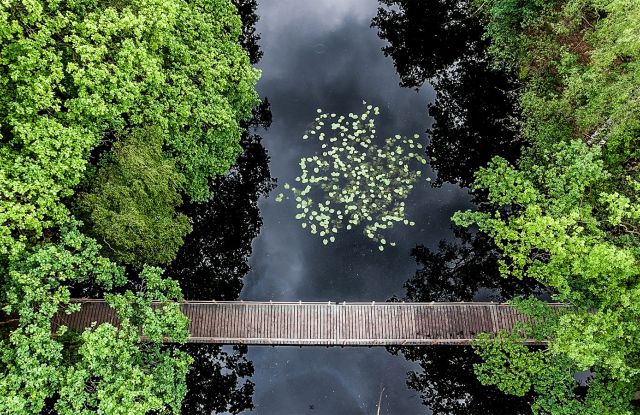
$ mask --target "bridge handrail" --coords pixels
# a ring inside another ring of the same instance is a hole
[[[358,302],[342,301],[338,302],[332,301],[267,301],[245,300],[227,300],[223,301],[217,300],[182,300],[179,304],[244,304],[251,305],[256,304],[267,305],[271,304],[278,305],[380,305],[387,305],[391,306],[396,305],[427,305],[440,306],[463,305],[496,306],[512,306],[510,303],[489,301],[485,302],[476,301],[442,302],[433,301],[431,302],[394,302],[378,301]],[[80,302],[84,303],[97,302],[104,302],[104,299],[76,298],[72,298],[70,302]],[[557,307],[568,306],[566,303],[554,302],[547,302],[548,305]]]

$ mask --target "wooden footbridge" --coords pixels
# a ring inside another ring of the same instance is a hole
[[[483,332],[496,333],[501,329],[509,330],[519,321],[528,321],[526,317],[509,304],[464,302],[456,303],[397,303],[269,302],[235,301],[229,302],[203,301],[181,302],[181,309],[190,320],[190,342],[221,344],[339,346],[440,345],[468,345],[477,334]],[[118,324],[114,309],[102,300],[75,300],[81,304],[81,311],[68,315],[61,313],[54,318],[54,330],[62,324],[72,329],[82,330],[93,322]]]

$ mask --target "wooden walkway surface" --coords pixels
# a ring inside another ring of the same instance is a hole
[[[500,329],[510,330],[517,321],[525,321],[526,317],[520,314],[511,305],[494,303],[389,303],[247,302],[210,302],[195,301],[181,303],[182,310],[190,320],[190,342],[226,344],[280,345],[384,346],[391,345],[434,345],[439,344],[468,345],[476,334],[483,332],[495,333]],[[81,311],[70,315],[60,314],[54,318],[54,327],[64,324],[73,329],[81,329],[90,326],[92,322],[118,324],[114,310],[101,300],[78,300],[81,304]]]

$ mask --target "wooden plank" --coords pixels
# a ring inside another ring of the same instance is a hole
[[[402,338],[401,332],[404,332],[403,327],[403,322],[401,314],[401,310],[397,304],[392,306],[393,318],[392,323],[391,328],[392,326],[392,331],[391,338],[393,339]]]
[[[397,310],[399,321],[398,332],[396,338],[398,339],[407,337],[407,331],[408,333],[406,322],[407,324],[406,318],[405,311],[403,307],[399,305],[397,308]]]
[[[205,318],[204,327],[194,327],[194,333],[201,335],[197,337],[214,337],[215,335],[219,336],[220,326],[218,320],[220,317],[220,312],[216,309],[220,308],[215,304],[210,304],[201,312],[206,316]],[[193,308],[201,308],[194,305]]]
[[[384,310],[384,322],[385,328],[384,339],[389,339],[393,338],[394,328],[394,306],[386,306],[381,310]]]
[[[220,304],[215,303],[207,305],[207,311],[213,315],[208,320],[208,327],[205,329],[199,327],[197,331],[200,337],[207,338],[207,340],[203,340],[203,342],[214,341],[213,339],[219,339],[225,334],[226,330],[224,311],[227,307],[223,308]]]
[[[491,321],[491,319],[489,315],[489,310],[485,307],[476,307],[477,312],[482,323],[481,327],[479,331],[483,333],[488,332],[490,331],[492,326]]]
[[[443,339],[447,339],[447,335],[450,329],[449,328],[449,323],[447,306],[438,306],[438,307],[441,311],[441,316],[442,322],[440,334],[439,338]]]
[[[356,339],[361,340],[366,339],[365,331],[366,327],[365,324],[364,309],[362,305],[354,305],[356,324]]]
[[[477,309],[478,307],[474,305],[470,307],[469,312],[470,317],[473,323],[472,324],[472,330],[470,339],[471,338],[475,338],[476,335],[483,330],[484,325],[480,314],[478,314]]]
[[[372,334],[371,338],[375,340],[373,344],[377,344],[381,337],[381,329],[378,322],[376,318],[376,311],[373,304],[372,304],[367,307]]]
[[[463,338],[465,323],[464,319],[466,312],[466,308],[459,305],[460,304],[455,304],[450,306],[450,314],[452,319],[452,323],[453,329],[451,332],[451,339],[455,340]]]
[[[371,308],[376,323],[378,336],[378,340],[383,340],[385,337],[386,330],[385,309],[373,306]]]
[[[231,338],[235,338],[235,323],[234,308],[232,304],[231,306],[227,307],[225,307],[225,323],[224,321],[225,326],[229,328],[229,331],[225,333],[224,337]]]
[[[436,315],[437,319],[437,324],[435,334],[436,338],[441,339],[445,338],[447,331],[447,324],[446,311],[445,306],[438,305],[433,309],[438,311]]]
[[[288,305],[283,305],[284,312],[285,318],[284,316],[286,331],[285,329],[286,334],[287,335],[282,337],[290,338],[294,338],[293,327],[293,318],[291,310],[291,307]]]
[[[441,323],[440,318],[440,312],[438,307],[430,306],[422,310],[421,311],[420,316],[424,321],[424,330],[426,338],[434,338],[439,336],[440,332]]]
[[[273,338],[280,338],[279,328],[280,326],[279,321],[280,309],[279,311],[280,306],[277,304],[271,304],[270,309],[270,314],[271,336]]]
[[[378,339],[382,340],[386,338],[386,333],[387,329],[386,324],[386,310],[383,308],[379,308],[372,306],[372,309],[376,323],[378,327]]]
[[[395,305],[389,305],[385,307],[388,311],[387,325],[388,331],[387,329],[386,339],[390,339],[397,338],[397,330],[399,323],[397,316],[396,307]]]
[[[259,310],[261,317],[261,324],[264,338],[269,339],[272,337],[270,330],[270,325],[269,321],[270,313],[269,314],[270,304],[263,304],[259,306]]]
[[[220,321],[222,317],[220,307],[216,304],[209,304],[202,312],[204,315],[204,322],[202,326],[198,327],[194,327],[193,331],[190,335],[198,337],[220,337],[222,326]],[[203,308],[195,305],[192,308]],[[187,305],[186,303],[183,307]]]
[[[355,313],[356,309],[352,306],[348,306],[349,318],[349,337],[352,339],[357,339],[356,328],[357,330],[357,321]]]
[[[246,334],[244,332],[244,325],[243,323],[244,311],[247,306],[241,303],[242,304],[238,304],[234,307],[235,309],[235,318],[234,316],[235,324],[235,335],[234,337],[239,339],[246,338]]]
[[[256,308],[260,318],[260,322],[261,336],[263,338],[268,342],[271,337],[269,321],[269,308],[270,308],[269,304],[261,304]]]
[[[283,318],[284,314],[283,312],[282,305],[278,304],[272,306],[272,323],[274,332],[273,333],[273,337],[278,338],[283,338]]]
[[[313,335],[311,333],[312,327],[313,329],[314,319],[312,311],[311,306],[305,305],[301,306],[304,307],[305,311],[305,316],[307,320],[306,327],[306,333],[307,333],[305,337],[308,339],[313,339]]]
[[[427,325],[425,313],[425,308],[414,307],[413,313],[414,315],[414,319],[416,323],[416,338],[420,339],[424,339],[428,338],[428,335],[426,327]]]
[[[480,329],[482,325],[481,319],[479,317],[476,312],[476,306],[470,305],[465,307],[465,312],[470,322],[469,333],[469,338],[473,338]]]
[[[478,315],[478,319],[480,322],[476,335],[480,333],[484,333],[491,329],[491,324],[490,317],[488,316],[486,307],[481,307],[475,306],[476,310],[474,312]]]
[[[309,305],[303,307],[307,308],[306,309],[307,327],[307,339],[312,339],[316,337],[313,335],[313,331],[315,322],[315,318],[313,314],[313,307]]]
[[[508,313],[508,308],[503,306],[500,307],[502,324],[503,329],[508,330],[510,330],[511,326]]]
[[[462,307],[459,312],[460,313],[461,327],[462,332],[460,338],[463,339],[467,339],[471,337],[471,331],[469,325],[469,312],[470,314],[469,308],[465,307]]]
[[[464,328],[463,317],[464,313],[464,309],[460,307],[456,306],[457,307],[452,307],[453,319],[455,328],[452,334],[452,339],[459,339],[463,338]]]
[[[464,338],[467,339],[472,337],[475,330],[475,326],[472,314],[473,310],[468,307],[463,306],[461,310],[462,316],[464,320]]]
[[[234,306],[234,338],[240,339],[243,338],[242,331],[242,309],[246,306],[243,304],[237,304],[235,305]]]

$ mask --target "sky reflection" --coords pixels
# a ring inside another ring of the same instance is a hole
[[[434,100],[434,91],[428,85],[417,91],[399,87],[399,78],[390,59],[385,57],[381,49],[385,44],[370,25],[379,4],[374,0],[321,0],[312,2],[295,0],[261,0],[258,10],[263,58],[258,66],[264,72],[258,86],[261,95],[269,98],[274,120],[269,130],[260,132],[271,157],[271,173],[280,183],[293,182],[298,172],[298,159],[310,151],[309,143],[300,139],[318,108],[340,114],[359,111],[363,99],[381,108],[381,117],[376,121],[380,139],[394,134],[409,135],[419,132],[424,144],[431,121],[427,114],[427,105]],[[449,218],[454,211],[471,207],[466,191],[450,184],[435,190],[425,181],[414,189],[407,202],[407,217],[417,223],[414,227],[398,225],[388,235],[399,244],[382,252],[357,229],[342,233],[334,244],[323,246],[322,239],[305,231],[295,218],[295,203],[275,203],[274,197],[281,189],[271,191],[271,197],[260,202],[264,223],[260,236],[254,240],[250,263],[252,270],[245,279],[241,299],[295,301],[383,301],[395,294],[403,294],[402,284],[415,273],[416,264],[409,254],[416,243],[435,248],[439,240],[453,238]],[[384,348],[336,348],[250,347],[248,356],[255,364],[255,414],[374,414],[382,387],[382,413],[406,414],[429,413],[416,394],[405,386],[406,373],[418,366],[388,353]]]

